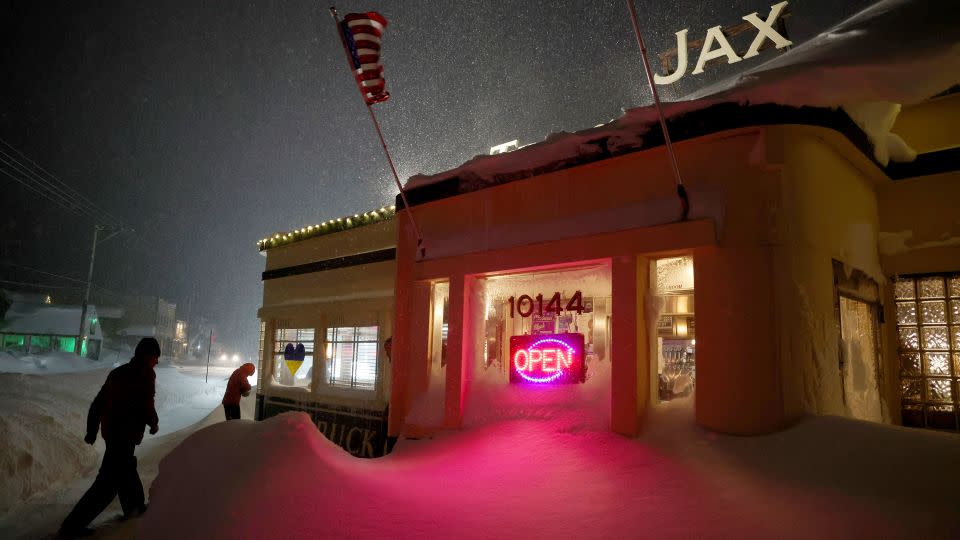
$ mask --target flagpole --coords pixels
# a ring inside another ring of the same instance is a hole
[[[669,156],[673,174],[675,178],[677,194],[681,202],[681,221],[687,221],[689,209],[689,201],[685,187],[682,180],[677,160],[663,113],[661,104],[647,56],[647,50],[639,26],[634,0],[627,0],[628,7],[630,12],[632,26],[640,49],[646,77],[652,94],[661,128],[665,141],[665,145]]]
[[[365,105],[369,113],[387,160],[395,182],[415,233],[417,240],[417,253],[418,259],[422,259],[425,255],[425,248],[422,235],[419,227],[414,217],[412,208],[409,203],[401,183],[392,158],[385,140],[378,120],[374,112],[371,104],[361,95]],[[352,59],[346,44],[346,39],[343,32],[338,14],[335,7],[331,5],[330,10],[331,15],[334,20],[344,53],[348,62],[348,65],[352,65]]]

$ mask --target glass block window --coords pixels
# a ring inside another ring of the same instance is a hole
[[[900,277],[894,283],[899,347],[902,412],[904,425],[957,431],[960,427],[957,416],[960,409],[960,301],[960,274]]]
[[[314,358],[315,336],[315,328],[277,328],[274,335],[273,354],[273,382],[280,386],[309,388],[311,384]]]
[[[378,326],[367,326],[365,327],[341,327],[327,328],[326,335],[327,381],[330,386],[371,391],[375,389],[377,380],[377,368],[379,344]]]

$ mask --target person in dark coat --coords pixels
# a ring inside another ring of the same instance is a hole
[[[222,402],[226,420],[241,419],[240,403],[241,397],[248,396],[251,390],[251,386],[247,380],[247,378],[255,373],[256,368],[254,364],[250,363],[245,363],[233,372],[229,379]]]
[[[158,433],[158,416],[154,406],[156,376],[154,369],[161,353],[159,344],[155,338],[143,338],[137,345],[134,356],[129,362],[112,370],[90,407],[87,420],[87,431],[84,441],[91,445],[95,444],[98,429],[107,445],[101,466],[94,482],[64,521],[60,530],[61,536],[71,537],[89,534],[88,524],[100,514],[118,494],[125,519],[142,514],[146,509],[142,484],[138,474],[135,447],[142,442],[146,426],[151,435]]]

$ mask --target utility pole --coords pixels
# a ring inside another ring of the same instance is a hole
[[[105,228],[100,225],[95,225],[94,230],[94,234],[90,257],[85,293],[82,304],[79,330],[75,350],[75,355],[80,356],[86,333],[85,328],[86,316],[88,308],[96,250],[98,244],[106,241],[129,229],[125,229],[121,228],[116,230],[111,234],[102,239],[99,239],[99,233]]]
[[[99,233],[103,228],[99,225],[95,225],[86,285],[85,293],[82,304],[79,330],[75,347],[75,355],[80,356],[85,338],[86,330],[85,332],[86,315],[88,307],[96,249],[98,242]]]
[[[205,383],[208,382],[209,371],[210,359],[210,355],[212,347],[213,330],[211,326],[208,346],[207,363],[206,368]]]

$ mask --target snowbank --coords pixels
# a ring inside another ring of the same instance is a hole
[[[0,374],[0,447],[0,468],[5,478],[0,485],[0,515],[21,502],[44,491],[60,489],[73,478],[87,475],[95,471],[98,464],[98,450],[83,443],[86,413],[90,403],[106,375],[106,371],[89,371],[67,375],[48,375]]]
[[[90,404],[106,378],[110,364],[106,368],[100,363],[100,369],[56,374],[28,374],[0,373],[0,459],[0,470],[5,475],[0,487],[0,516],[33,498],[58,491],[77,480],[95,473],[104,447],[100,438],[94,447],[84,444],[86,415]],[[158,367],[156,405],[160,419],[160,437],[191,426],[219,407],[230,371],[215,368],[211,370],[210,383],[204,383],[203,372],[198,370],[190,374],[171,367]],[[153,439],[147,434],[146,441]]]
[[[65,373],[103,369],[107,367],[112,367],[112,363],[107,362],[108,355],[104,353],[103,360],[94,360],[71,353],[56,351],[51,351],[40,354],[26,354],[10,351],[1,351],[0,356],[0,373],[44,374]]]
[[[720,436],[694,427],[690,401],[659,408],[652,414],[644,437],[634,440],[559,422],[520,420],[491,424],[423,441],[401,440],[393,454],[377,460],[355,459],[322,437],[305,413],[287,413],[262,422],[239,421],[214,425],[192,435],[161,462],[159,475],[151,490],[151,507],[140,523],[141,538],[235,538],[551,538],[721,537],[736,538],[882,537],[947,537],[960,529],[955,485],[960,481],[960,437],[826,417],[812,418],[773,436],[745,438]]]

